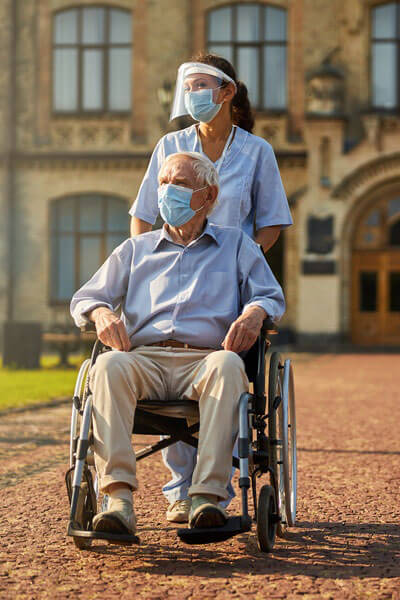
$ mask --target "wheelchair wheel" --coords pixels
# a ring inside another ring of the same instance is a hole
[[[257,537],[260,550],[264,552],[270,552],[273,548],[275,540],[277,527],[277,519],[276,508],[275,491],[271,485],[265,485],[261,487],[258,501],[257,516]]]
[[[84,403],[84,396],[87,383],[87,377],[90,363],[90,359],[86,359],[81,366],[76,381],[74,391],[74,398],[78,399],[82,407]],[[74,461],[75,441],[79,433],[79,410],[73,401],[72,408],[70,431],[70,467],[73,467]]]
[[[270,362],[268,398],[268,411],[269,415],[268,428],[270,465],[274,472],[273,484],[275,488],[278,505],[278,511],[280,518],[277,529],[278,536],[283,537],[287,526],[294,526],[296,514],[297,469],[296,454],[296,426],[293,370],[289,359],[283,365],[279,353],[273,353]]]
[[[284,364],[282,388],[282,431],[281,435],[282,443],[282,456],[283,476],[285,496],[285,503],[287,523],[288,526],[294,526],[296,519],[297,489],[297,457],[296,434],[296,423],[295,402],[294,381],[293,370],[290,359],[286,359]]]

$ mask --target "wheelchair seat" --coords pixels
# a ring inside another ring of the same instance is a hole
[[[184,399],[176,399],[164,401],[160,400],[144,399],[146,400],[139,401],[137,405],[137,410],[153,413],[163,416],[179,418],[198,418],[199,414],[198,408],[198,404],[196,401]]]

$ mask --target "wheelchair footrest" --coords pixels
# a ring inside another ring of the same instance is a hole
[[[104,532],[92,531],[93,530],[88,531],[75,528],[69,523],[67,531],[67,535],[73,537],[80,537],[92,539],[105,540],[110,543],[127,545],[138,544],[141,542],[138,536],[129,534],[120,534]]]
[[[234,536],[247,531],[251,529],[251,517],[235,516],[228,519],[224,526],[212,528],[192,528],[194,529],[187,528],[177,529],[178,536],[185,544],[202,544],[222,542]]]

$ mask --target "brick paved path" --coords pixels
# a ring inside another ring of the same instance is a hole
[[[400,359],[395,355],[297,355],[295,362],[297,396],[299,464],[299,486],[298,525],[291,530],[285,541],[279,540],[271,556],[258,552],[254,532],[214,546],[184,547],[164,519],[165,503],[159,491],[167,475],[158,455],[138,465],[141,488],[136,500],[142,542],[140,547],[115,547],[97,542],[91,551],[79,552],[65,535],[68,508],[63,479],[68,449],[69,408],[44,409],[0,418],[0,598],[20,599],[65,598],[188,598],[250,598],[359,599],[400,599],[400,566],[399,489],[400,467],[399,415]],[[236,499],[231,510],[239,508]]]

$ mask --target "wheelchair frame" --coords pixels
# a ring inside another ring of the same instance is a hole
[[[296,428],[293,371],[290,360],[283,363],[279,354],[275,352],[271,354],[268,387],[268,410],[266,414],[265,375],[266,351],[270,344],[268,336],[277,332],[272,320],[266,319],[256,342],[245,357],[246,372],[250,383],[253,383],[253,393],[246,392],[241,395],[239,402],[239,418],[238,459],[233,456],[232,465],[240,470],[239,483],[241,494],[242,514],[238,516],[230,517],[224,527],[204,529],[180,528],[177,533],[180,539],[187,544],[202,544],[222,541],[251,529],[253,520],[257,523],[257,536],[260,549],[266,552],[272,551],[276,534],[283,536],[286,527],[294,525],[296,514]],[[91,358],[84,361],[80,369],[75,386],[71,418],[70,467],[66,474],[66,482],[70,505],[70,514],[67,535],[72,536],[76,545],[81,549],[89,547],[93,539],[102,539],[112,543],[126,544],[139,543],[138,536],[92,531],[92,520],[97,511],[97,503],[90,466],[94,466],[94,456],[91,448],[93,437],[91,432],[92,396],[87,375],[100,353],[109,349],[97,339],[93,348]],[[145,404],[137,403],[133,433],[149,435],[169,435],[168,439],[160,440],[136,453],[136,461],[141,460],[178,441],[183,441],[196,448],[199,443],[194,434],[199,431],[200,423],[188,426],[185,418],[165,416],[146,411]],[[257,498],[256,479],[265,474],[269,474],[270,485],[263,485]],[[254,520],[249,516],[248,493],[251,486],[254,510]],[[185,400],[173,400],[172,406],[185,405]],[[77,435],[79,417],[81,417],[80,433]],[[268,422],[268,436],[265,432]]]

